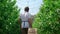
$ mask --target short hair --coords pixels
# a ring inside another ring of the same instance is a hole
[[[24,11],[25,9],[25,12],[29,12],[29,7],[25,7]]]

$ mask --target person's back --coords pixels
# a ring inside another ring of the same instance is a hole
[[[20,17],[23,23],[22,23],[22,28],[29,28],[29,23],[28,23],[28,19],[31,18],[31,14],[29,12],[25,12],[25,13],[20,15]],[[24,27],[24,26],[26,26]],[[24,22],[25,22],[25,23]],[[25,24],[25,25],[24,25]]]
[[[23,21],[28,21],[28,18],[32,17],[30,16],[32,15],[28,12],[24,12],[26,13],[20,15],[20,17],[22,20]]]

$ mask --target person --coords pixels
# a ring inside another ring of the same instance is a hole
[[[20,18],[22,22],[21,23],[21,27],[20,25],[21,29],[21,33],[23,34],[27,34],[28,32],[28,28],[32,28],[32,23],[31,14],[29,12],[29,7],[25,7],[24,11],[26,11],[22,14],[20,14]]]

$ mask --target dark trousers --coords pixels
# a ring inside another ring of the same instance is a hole
[[[21,31],[22,34],[28,34],[28,28],[22,28]]]

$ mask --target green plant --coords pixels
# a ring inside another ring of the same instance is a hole
[[[33,25],[34,29],[36,27],[38,30],[38,34],[60,34],[60,0],[43,0],[43,4],[38,14],[37,14],[34,22]]]
[[[16,0],[11,1],[13,0],[0,0],[0,34],[19,34],[20,32],[20,25],[18,23],[19,11],[20,11],[16,5],[14,4],[16,4]]]

